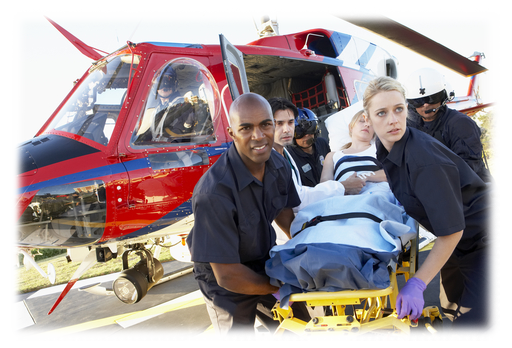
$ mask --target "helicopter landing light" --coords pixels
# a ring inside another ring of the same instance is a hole
[[[140,273],[133,269],[131,269],[124,272],[120,277],[115,280],[113,284],[113,288],[114,292],[118,299],[127,304],[131,304],[139,302],[144,296],[147,291],[147,287],[148,283],[145,277]]]

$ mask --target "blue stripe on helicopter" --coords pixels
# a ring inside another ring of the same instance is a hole
[[[366,67],[368,63],[372,57],[376,49],[376,46],[372,44],[370,44],[366,51],[359,57],[358,62],[359,66],[363,67],[361,68],[366,68]]]
[[[336,52],[335,53],[338,57],[341,53],[343,51],[350,41],[352,37],[351,35],[343,34],[345,33],[334,32],[329,38]]]
[[[109,175],[113,175],[125,172],[127,171],[122,163],[104,166],[59,177],[34,184],[23,187],[19,189],[19,194],[38,190],[47,187],[69,184],[75,182],[85,181]],[[138,169],[150,166],[144,157],[143,159],[131,161],[132,162],[136,162]],[[135,171],[135,166],[130,169]],[[136,163],[132,163],[133,166]]]
[[[168,47],[185,48],[195,48],[202,49],[203,47],[202,45],[198,44],[177,43],[176,43],[164,42],[145,42],[156,46]]]
[[[336,56],[339,57],[341,54],[349,44],[353,36],[338,32],[333,32],[329,39],[330,40],[335,51]],[[369,71],[366,67],[376,50],[377,46],[369,42],[369,46],[366,50],[359,58],[357,61],[357,63],[361,69],[358,69],[364,73],[369,73]],[[330,58],[326,57],[324,60],[325,63],[329,63],[335,65],[344,66],[344,61],[338,58]],[[332,60],[339,62],[337,63],[333,63]]]
[[[104,243],[110,243],[114,241],[120,241],[146,235],[152,233],[156,232],[164,228],[171,226],[186,217],[192,214],[192,208],[191,199],[189,199],[173,210],[154,222],[142,228],[124,236],[122,236],[113,240],[109,240]]]
[[[46,187],[70,184],[71,183],[85,181],[101,177],[123,173],[151,167],[150,163],[147,157],[145,157],[140,159],[109,165],[99,167],[59,177],[34,184],[22,187],[18,190],[18,195],[27,192],[36,191]],[[203,148],[195,148],[195,150],[205,150],[209,157],[219,155],[223,153],[228,148],[227,144],[222,144],[220,147],[212,148],[207,147]]]

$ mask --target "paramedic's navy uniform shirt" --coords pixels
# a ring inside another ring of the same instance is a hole
[[[466,250],[472,246],[474,242],[485,236],[489,203],[487,186],[469,166],[457,155],[431,136],[413,128],[407,127],[404,136],[397,142],[393,146],[389,154],[380,141],[377,142],[377,158],[383,164],[393,193],[409,215],[434,234],[438,236],[444,236],[464,230],[463,236],[457,247]]]
[[[286,147],[290,154],[293,158],[300,172],[302,185],[313,187],[320,183],[320,179],[324,160],[326,155],[331,151],[327,140],[318,136],[312,146],[314,147],[315,155],[312,155],[304,151],[297,146],[291,145]]]
[[[202,177],[195,187],[192,199],[192,207],[195,214],[195,223],[187,239],[192,258],[195,263],[196,278],[206,279],[210,285],[216,287],[216,282],[209,263],[242,263],[260,274],[264,274],[266,261],[269,257],[269,250],[275,245],[276,235],[271,223],[284,207],[290,208],[301,204],[292,179],[290,166],[280,154],[273,150],[269,159],[266,163],[263,184],[253,176],[242,161],[234,144],[228,149]]]

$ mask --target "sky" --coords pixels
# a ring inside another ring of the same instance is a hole
[[[9,22],[10,32],[4,30],[3,39],[10,41],[10,138],[11,146],[34,136],[71,89],[74,81],[82,76],[93,61],[84,56],[55,29],[42,15],[49,17],[88,45],[110,53],[125,45],[127,41],[137,42],[152,41],[217,44],[221,33],[234,45],[250,43],[258,38],[253,19],[259,25],[262,12],[261,7],[243,7],[244,2],[193,2],[198,7],[164,7],[171,2],[151,1],[152,7],[132,7],[130,1],[108,1],[96,2],[97,7],[69,7],[69,2],[59,1],[45,1],[45,7],[36,7],[41,3],[32,1],[15,2],[2,15]],[[429,1],[430,7],[406,7],[407,2],[393,2],[395,7],[372,7],[372,3],[379,4],[383,2],[360,1],[356,4],[370,11],[380,13],[448,47],[459,54],[468,57],[476,51],[484,52],[486,58],[480,63],[490,71],[483,73],[481,80],[480,94],[484,103],[500,98],[501,18],[507,18],[506,11],[498,1],[485,1],[486,7],[472,7],[473,2],[481,6],[482,2],[468,1],[464,3],[466,7],[457,6],[458,1],[450,2],[452,7],[443,7],[441,1]],[[430,67],[441,71],[458,95],[465,95],[469,84],[468,79],[375,34],[310,7],[305,7],[300,0],[294,3],[301,7],[289,7],[290,2],[275,1],[280,34],[287,34],[315,28],[323,28],[353,35],[371,42],[383,48],[398,59],[399,80],[404,79],[417,68]],[[321,2],[315,6],[356,6],[351,1]],[[276,18],[274,7],[268,7],[267,11],[272,19]]]

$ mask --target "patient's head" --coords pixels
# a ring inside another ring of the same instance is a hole
[[[374,138],[375,134],[372,127],[366,120],[364,116],[364,110],[361,110],[355,114],[352,118],[349,124],[349,134],[352,140],[352,141],[341,148],[346,149],[350,147],[354,142],[370,142]]]

